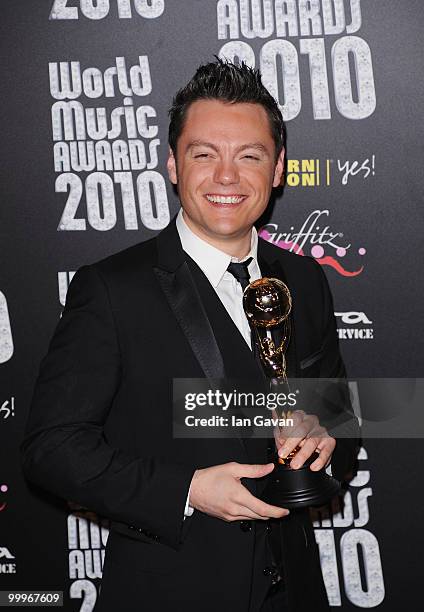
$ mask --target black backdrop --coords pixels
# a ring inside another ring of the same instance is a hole
[[[78,519],[63,503],[27,487],[20,472],[18,449],[39,363],[61,311],[70,277],[77,268],[156,234],[178,210],[178,202],[165,176],[167,112],[174,92],[190,78],[198,64],[212,59],[214,54],[243,58],[262,69],[264,81],[280,103],[288,125],[287,184],[261,234],[285,248],[316,257],[323,265],[333,291],[342,349],[350,376],[420,377],[422,358],[421,270],[422,266],[421,159],[423,128],[419,108],[423,96],[421,32],[424,25],[422,2],[356,0],[148,0],[16,0],[1,7],[2,67],[2,193],[0,315],[0,449],[0,589],[63,589],[67,610],[92,610],[100,582],[102,554],[108,533],[84,518]],[[345,513],[314,518],[329,600],[335,608],[397,610],[400,605],[416,603],[422,574],[422,535],[421,440],[365,440],[360,456],[360,473],[351,486]]]

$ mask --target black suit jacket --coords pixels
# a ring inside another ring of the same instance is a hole
[[[248,612],[256,529],[242,530],[238,522],[228,523],[197,511],[183,522],[184,505],[192,476],[197,468],[234,461],[245,463],[266,463],[266,445],[258,443],[245,444],[240,439],[188,440],[172,438],[172,378],[222,378],[226,375],[223,357],[210,321],[200,295],[173,222],[154,239],[141,243],[78,271],[69,286],[66,305],[40,369],[22,448],[23,466],[28,479],[64,499],[73,501],[111,520],[100,600],[95,608],[100,612],[123,610],[198,610],[200,600],[203,609]],[[343,377],[344,369],[339,352],[331,296],[322,268],[312,259],[294,255],[259,240],[258,260],[276,276],[283,274],[292,292],[294,330],[289,367],[293,376]],[[281,522],[285,570],[290,610],[328,610],[312,526],[307,511],[294,511]],[[340,479],[351,470],[355,460],[356,440],[340,440],[333,456],[333,474]],[[248,485],[255,492],[255,482]]]

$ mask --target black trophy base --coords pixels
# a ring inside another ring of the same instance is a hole
[[[340,491],[341,487],[340,482],[327,474],[324,469],[317,471],[312,471],[309,467],[318,456],[315,452],[305,463],[300,469],[292,469],[289,463],[284,464],[278,463],[278,457],[274,463],[275,466],[273,472],[269,475],[267,484],[261,496],[261,500],[273,505],[290,509],[311,506],[319,506],[325,504]]]

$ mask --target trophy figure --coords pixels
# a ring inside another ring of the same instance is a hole
[[[292,306],[292,301],[289,289],[282,281],[276,278],[261,278],[247,285],[244,291],[243,306],[251,328],[253,349],[257,352],[265,374],[270,381],[270,387],[277,391],[281,388],[289,389],[286,371],[286,352],[290,343],[291,323],[289,318]],[[309,457],[301,468],[295,469],[290,467],[291,460],[301,448],[297,446],[285,459],[279,457],[277,452],[274,461],[275,468],[268,478],[268,483],[261,498],[268,503],[281,507],[292,508],[323,504],[340,491],[340,483],[326,473],[324,469],[317,471],[310,470],[309,466],[319,456],[316,452]],[[286,417],[286,413],[277,407],[277,417]]]

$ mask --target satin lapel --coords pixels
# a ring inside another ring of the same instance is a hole
[[[154,272],[171,309],[193,351],[193,352],[206,376],[209,380],[218,379],[225,379],[225,372],[223,359],[210,323],[183,252],[174,219],[157,237],[158,261],[158,266],[154,267]],[[238,440],[245,452],[247,452],[244,440],[240,436]]]
[[[195,284],[187,264],[176,227],[174,218],[167,227],[156,238],[158,257],[158,265],[153,269],[169,304],[197,359],[208,379],[220,379],[225,377],[223,359],[211,326]]]
[[[294,378],[300,375],[300,367],[297,360],[296,347],[296,342],[294,318],[292,313],[290,317],[291,321],[291,337],[288,349],[286,353],[287,378]],[[284,271],[279,261],[275,259],[274,261],[270,262],[265,259],[261,252],[258,257],[259,261],[259,266],[263,277],[274,277],[279,279],[285,283],[290,288],[285,277]],[[295,308],[295,304],[293,302],[293,308]]]
[[[207,378],[212,379],[221,379],[225,376],[223,360],[210,324],[199,295],[185,260],[176,271],[172,272],[158,268],[153,269],[169,304]]]

